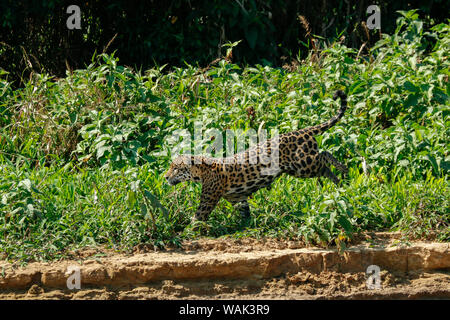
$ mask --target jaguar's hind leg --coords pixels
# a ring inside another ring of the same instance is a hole
[[[323,152],[321,152],[320,155],[321,159],[324,164],[332,165],[335,167],[344,174],[346,174],[348,173],[348,169],[345,165],[340,162],[335,158],[329,152],[325,151]]]
[[[250,208],[247,200],[245,200],[240,202],[235,205],[235,208],[238,209],[238,210],[240,214],[243,219],[246,219],[250,217]]]
[[[341,184],[340,183],[340,181],[333,173],[329,168],[325,166],[322,170],[320,175],[326,177],[330,179],[337,185]],[[320,182],[320,178],[319,176],[319,180]]]

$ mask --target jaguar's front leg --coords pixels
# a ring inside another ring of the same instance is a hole
[[[222,195],[222,190],[216,186],[208,184],[204,184],[202,187],[202,191],[200,199],[200,204],[197,210],[193,221],[199,220],[202,221],[206,221],[210,214],[217,204],[220,199]]]

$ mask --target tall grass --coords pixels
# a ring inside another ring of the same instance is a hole
[[[119,65],[114,55],[97,55],[86,69],[69,72],[65,78],[57,79],[45,74],[35,74],[21,89],[13,90],[4,70],[0,76],[0,249],[4,257],[27,260],[56,258],[71,248],[103,244],[119,249],[129,249],[142,242],[163,246],[202,236],[188,224],[198,204],[200,185],[187,183],[176,187],[167,186],[163,178],[174,144],[174,133],[181,129],[194,130],[195,121],[202,121],[205,128],[255,130],[264,122],[265,128],[278,128],[281,133],[319,123],[335,114],[338,107],[331,98],[334,89],[345,88],[349,97],[349,108],[342,121],[318,138],[320,148],[329,151],[350,167],[350,174],[343,186],[337,188],[329,181],[322,188],[315,179],[280,178],[271,189],[258,191],[250,201],[252,212],[250,220],[243,223],[230,204],[222,200],[208,221],[206,236],[262,237],[267,236],[298,238],[321,245],[337,244],[341,246],[357,232],[372,230],[401,230],[407,236],[449,241],[449,163],[448,142],[450,25],[442,24],[425,28],[414,11],[401,13],[394,35],[385,35],[369,52],[362,54],[337,42],[330,45],[322,44],[320,55],[295,63],[295,71],[261,66],[240,67],[224,59],[205,69],[189,66],[167,70],[166,65],[140,73]]]

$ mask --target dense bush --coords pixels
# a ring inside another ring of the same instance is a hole
[[[14,89],[3,73],[0,82],[0,246],[8,257],[53,257],[63,249],[94,244],[105,244],[124,249],[145,241],[161,245],[199,236],[198,232],[187,226],[198,204],[199,185],[186,183],[173,189],[164,182],[163,174],[168,165],[176,131],[184,128],[193,133],[195,121],[203,121],[204,128],[258,130],[260,124],[284,132],[322,122],[336,113],[338,106],[330,97],[336,88],[345,89],[349,96],[349,108],[342,121],[318,138],[320,147],[329,151],[350,167],[349,180],[339,189],[330,182],[321,187],[312,179],[303,180],[286,177],[279,179],[271,190],[260,190],[251,200],[252,216],[248,224],[243,224],[228,202],[221,201],[211,217],[207,234],[211,236],[277,236],[298,238],[324,245],[335,242],[341,246],[357,232],[369,230],[403,230],[407,236],[449,240],[448,135],[450,25],[442,23],[427,29],[414,11],[401,12],[395,33],[382,37],[367,55],[337,42],[284,69],[260,65],[243,67],[223,59],[208,68],[188,66],[164,73],[164,66],[137,73],[118,64],[119,60],[113,55],[102,54],[94,57],[87,68],[68,72],[65,78],[55,79],[45,74],[33,74],[21,89]]]
[[[33,70],[63,77],[68,66],[75,69],[82,68],[88,65],[93,52],[116,51],[122,64],[144,69],[167,63],[171,66],[184,66],[184,62],[206,66],[221,54],[221,45],[229,41],[234,42],[242,39],[242,44],[233,51],[233,61],[241,65],[246,64],[281,65],[297,56],[306,57],[311,46],[311,38],[297,17],[301,14],[309,23],[310,35],[332,40],[344,34],[346,46],[359,49],[363,42],[369,46],[379,39],[378,30],[369,31],[361,24],[367,20],[366,7],[377,3],[381,10],[382,33],[392,33],[395,28],[396,10],[419,8],[422,15],[438,22],[445,22],[448,17],[449,2],[444,0],[427,1],[423,0],[393,1],[377,0],[344,1],[340,0],[326,1],[242,0],[238,1],[200,0],[141,1],[117,0],[105,2],[97,0],[84,2],[69,0],[24,1],[20,0],[5,0],[0,3],[0,67],[12,73],[9,78],[16,80],[16,85]],[[80,7],[82,15],[81,30],[67,30],[66,23],[68,6],[75,4]]]

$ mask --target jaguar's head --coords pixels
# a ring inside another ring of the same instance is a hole
[[[168,171],[165,175],[165,177],[170,185],[176,185],[181,182],[193,180],[192,169],[192,158],[189,156],[179,156],[173,160]]]

